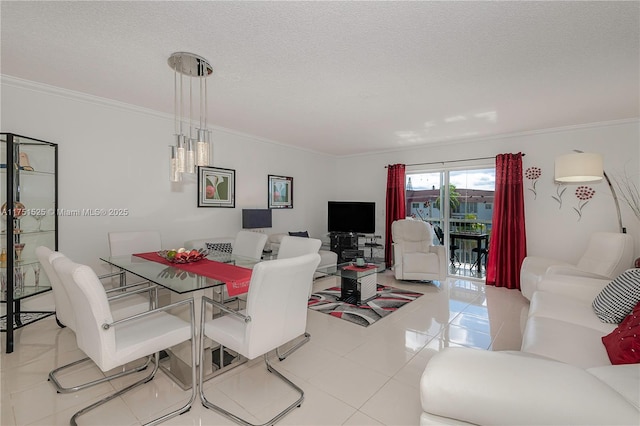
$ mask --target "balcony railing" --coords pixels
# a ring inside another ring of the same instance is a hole
[[[445,240],[443,231],[444,227],[442,220],[428,218],[425,221],[433,225],[436,232],[436,238],[434,238],[434,244],[446,245],[449,259],[449,271],[451,275],[465,276],[479,278],[484,278],[486,273],[486,263],[488,252],[489,242],[491,231],[491,221],[484,221],[476,219],[449,219],[449,238]],[[450,235],[455,234],[454,238]]]

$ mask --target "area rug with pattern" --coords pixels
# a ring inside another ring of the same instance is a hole
[[[420,293],[398,289],[390,286],[378,285],[376,297],[358,306],[340,301],[340,295],[341,291],[340,287],[333,287],[313,293],[308,303],[308,308],[313,310],[331,315],[354,323],[366,327],[394,312],[422,295],[422,293]]]

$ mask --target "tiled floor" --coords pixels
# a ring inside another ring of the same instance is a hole
[[[367,328],[321,313],[309,311],[307,330],[312,334],[311,341],[282,362],[274,361],[275,366],[305,390],[303,405],[278,422],[283,425],[418,425],[421,410],[419,400],[419,379],[428,359],[443,348],[451,346],[466,346],[492,350],[519,349],[521,341],[521,318],[525,318],[528,304],[518,291],[489,287],[477,281],[453,278],[440,285],[397,282],[389,270],[379,276],[379,283],[421,292],[425,295]],[[56,394],[46,375],[53,368],[81,357],[72,331],[58,328],[52,317],[18,330],[15,353],[5,354],[2,346],[0,425],[67,425],[72,413],[135,379],[128,377],[73,394]],[[258,358],[207,382],[204,389],[210,399],[237,413],[261,423],[292,401],[293,395],[289,388],[266,371],[262,359]],[[82,425],[138,425],[184,403],[191,393],[182,390],[160,371],[154,380],[110,402],[80,419]],[[197,401],[189,412],[168,421],[168,425],[202,425],[235,424],[216,413],[206,409]],[[62,377],[67,380],[82,381],[100,374],[96,367],[89,365],[72,375]],[[316,290],[336,285],[335,278],[324,278],[313,283]]]
[[[448,265],[450,275],[459,278],[467,278],[484,279],[486,275],[486,265],[482,265],[479,271],[475,264],[471,263],[461,263],[457,261]]]

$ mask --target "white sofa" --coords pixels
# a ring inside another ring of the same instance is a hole
[[[530,300],[532,296],[537,289],[539,282],[547,276],[552,275],[570,276],[603,279],[612,279],[633,265],[634,255],[634,240],[632,235],[613,232],[594,232],[588,242],[584,252],[575,265],[556,259],[532,256],[525,257],[521,267],[520,280],[521,290],[524,297]]]
[[[233,244],[235,238],[229,237],[224,238],[216,237],[209,238],[205,238],[190,240],[185,242],[185,248],[192,249],[206,248],[207,243],[228,244]],[[321,260],[318,269],[337,265],[337,254],[331,251],[319,249],[319,253]],[[269,235],[264,248],[265,251],[271,250],[276,255],[283,237],[289,235],[288,233],[277,233]]]
[[[336,266],[337,264],[337,254],[331,251],[327,250],[320,249],[318,252],[321,258],[320,262],[317,269],[320,269],[325,267]],[[275,233],[268,236],[267,242],[265,246],[265,250],[272,250],[273,253],[277,253],[281,242],[283,237],[289,235],[288,233]]]
[[[601,338],[615,329],[617,325],[601,323],[591,305],[593,300],[610,281],[590,278],[563,276],[545,279],[538,283],[538,289],[532,296],[520,351],[486,351],[467,348],[449,348],[433,356],[429,361],[421,378],[420,392],[423,411],[420,421],[421,425],[441,424],[518,425],[640,425],[640,364],[611,365]]]

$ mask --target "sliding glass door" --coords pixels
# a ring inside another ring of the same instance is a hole
[[[489,248],[495,184],[495,167],[479,167],[475,168],[407,172],[406,185],[407,216],[430,223],[435,230],[434,243],[443,245],[447,248],[450,275],[454,275],[484,278],[486,269],[486,258]]]

